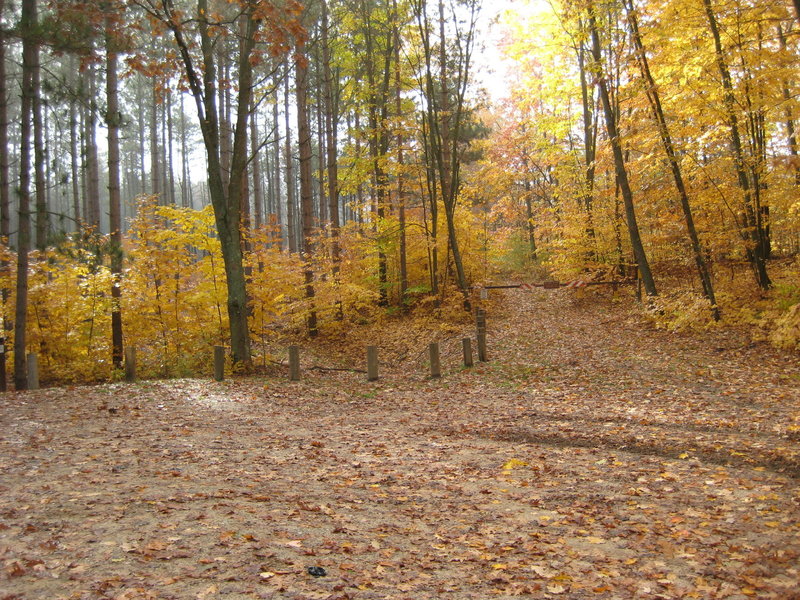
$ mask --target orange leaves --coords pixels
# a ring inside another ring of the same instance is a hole
[[[255,51],[247,58],[251,66],[255,67],[264,63],[264,57],[262,52]]]

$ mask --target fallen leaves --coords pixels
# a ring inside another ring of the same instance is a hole
[[[630,332],[598,327],[592,310],[538,304],[535,329],[522,323],[532,312],[522,308],[491,320],[494,363],[448,375],[437,385],[411,377],[403,363],[363,393],[360,375],[326,372],[300,382],[241,380],[232,385],[186,380],[8,395],[1,407],[0,457],[6,466],[0,505],[0,586],[30,597],[58,597],[90,589],[114,598],[284,597],[342,599],[364,594],[388,599],[454,597],[469,599],[522,596],[576,598],[786,596],[795,584],[800,553],[800,506],[792,473],[800,441],[784,437],[797,422],[797,398],[784,389],[781,403],[762,399],[762,380],[779,381],[777,363],[718,356],[698,358],[703,345],[661,336],[629,323]],[[691,363],[712,365],[716,379],[735,372],[729,383],[698,382],[686,376]],[[136,395],[136,410],[96,410],[120,394]],[[309,565],[325,568],[325,578],[308,574]],[[587,324],[587,335],[564,335]]]
[[[528,466],[528,463],[520,459],[512,458],[504,463],[502,467],[502,471],[510,471],[517,468],[522,467]]]
[[[594,536],[586,536],[585,541],[591,544],[601,544],[605,543],[606,540],[602,538]]]

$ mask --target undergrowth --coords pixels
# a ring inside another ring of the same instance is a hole
[[[770,266],[774,285],[768,292],[757,289],[752,280],[752,276],[746,269],[728,270],[714,281],[716,298],[722,317],[718,322],[713,321],[710,303],[700,292],[697,286],[687,289],[686,282],[693,279],[683,274],[672,273],[661,281],[662,293],[650,303],[646,313],[656,327],[672,331],[701,331],[716,327],[744,327],[749,329],[753,339],[767,341],[775,347],[792,351],[800,351],[800,273],[800,263],[795,260],[776,262]]]

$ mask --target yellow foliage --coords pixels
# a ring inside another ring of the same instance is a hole
[[[42,380],[83,381],[109,377],[111,360],[110,337],[107,333],[110,329],[112,275],[107,267],[97,263],[95,254],[70,242],[58,252],[51,249],[44,252],[32,252],[30,257],[29,294],[29,318],[28,331],[30,348],[38,353]]]
[[[126,343],[139,348],[138,363],[145,374],[164,376],[188,374],[209,367],[211,346],[224,343],[227,337],[226,290],[224,271],[219,242],[214,235],[214,217],[210,206],[200,211],[172,206],[157,206],[155,198],[147,197],[140,203],[137,216],[131,223],[128,259],[123,281],[122,310]]]
[[[768,337],[771,343],[777,347],[796,351],[800,350],[800,303],[792,306],[781,315],[775,319]]]

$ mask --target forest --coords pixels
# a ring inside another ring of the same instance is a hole
[[[798,66],[800,1],[674,0],[0,0],[0,294],[4,340],[0,360],[0,600],[474,600],[523,598],[540,600],[800,600],[800,187]]]
[[[494,79],[479,79],[490,9],[478,0],[196,0],[25,0],[0,3],[0,280],[8,375],[18,391],[27,388],[27,354],[36,353],[43,380],[52,384],[119,380],[126,346],[136,348],[143,377],[171,377],[209,373],[212,345],[226,345],[234,372],[248,372],[273,360],[275,339],[343,337],[356,325],[432,314],[441,320],[469,318],[477,289],[493,282],[580,281],[628,285],[655,326],[669,330],[747,327],[755,338],[794,352],[800,347],[800,158],[797,153],[799,6],[738,0],[611,0],[517,1],[493,15],[502,40]]]

